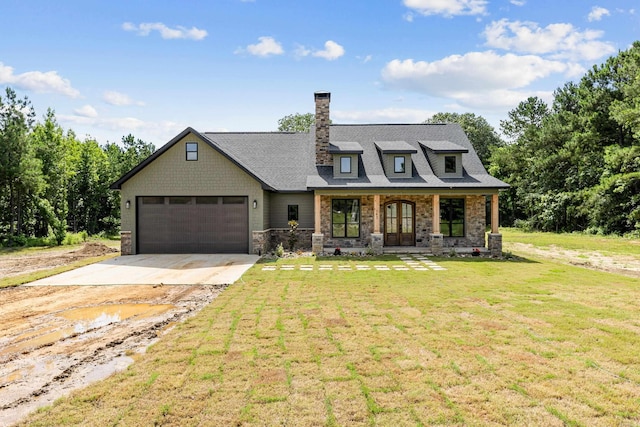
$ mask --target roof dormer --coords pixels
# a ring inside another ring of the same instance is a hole
[[[425,149],[428,160],[435,175],[440,178],[463,178],[462,154],[470,152],[468,149],[448,141],[418,141]]]
[[[357,178],[359,174],[358,166],[359,164],[359,156],[364,152],[360,144],[356,142],[342,141],[337,141],[329,144],[329,153],[333,158],[333,166],[334,178]]]
[[[413,168],[411,155],[418,152],[416,149],[405,141],[376,141],[375,145],[379,153],[380,153],[385,174],[389,178],[411,178]]]

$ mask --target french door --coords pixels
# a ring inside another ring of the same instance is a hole
[[[384,244],[387,246],[415,246],[415,204],[407,201],[392,201],[385,204],[385,215]]]

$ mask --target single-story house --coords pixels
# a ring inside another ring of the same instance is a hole
[[[366,247],[380,254],[386,247],[428,247],[436,255],[451,247],[486,247],[495,255],[501,254],[502,244],[498,228],[498,193],[509,186],[487,173],[464,132],[458,124],[390,124],[348,125],[330,124],[330,92],[315,92],[315,128],[308,132],[199,132],[189,127],[111,185],[122,194],[122,253],[264,253],[282,241],[287,246],[290,219],[298,222],[298,245],[318,253],[336,248]],[[486,241],[487,209],[491,228]]]

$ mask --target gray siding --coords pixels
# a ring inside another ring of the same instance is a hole
[[[313,193],[273,193],[270,197],[270,228],[288,228],[288,205],[299,205],[299,228],[314,228],[314,198]]]
[[[393,153],[391,154],[382,154],[382,158],[384,170],[387,177],[392,178],[412,178],[412,161],[411,154],[407,153]],[[405,173],[394,173],[394,167],[395,157],[404,155],[405,159]]]
[[[358,154],[334,154],[333,159],[333,164],[334,178],[358,178]],[[351,173],[340,173],[340,162],[342,157],[351,157]]]
[[[444,178],[460,178],[463,176],[462,157],[461,153],[441,154],[436,154],[429,150],[425,150],[430,165],[434,173],[437,177]],[[445,156],[456,156],[456,173],[445,173]]]
[[[264,190],[263,195],[263,205],[262,209],[263,215],[263,223],[264,229],[268,229],[271,228],[270,221],[271,201],[272,193],[265,191]]]

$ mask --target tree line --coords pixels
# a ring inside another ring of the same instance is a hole
[[[457,122],[463,127],[484,165],[492,175],[510,184],[511,188],[501,194],[501,224],[543,231],[583,231],[606,234],[640,233],[640,41],[636,41],[629,49],[609,58],[604,64],[594,66],[577,82],[569,82],[555,91],[551,105],[534,96],[524,100],[500,124],[501,136],[483,117],[470,113],[438,113],[425,122]],[[28,98],[19,98],[12,88],[7,88],[4,97],[0,95],[0,245],[21,245],[29,237],[46,238],[58,244],[63,242],[68,232],[116,234],[120,223],[120,193],[109,190],[109,185],[155,151],[155,146],[128,134],[121,142],[101,145],[91,137],[81,141],[72,130],[66,131],[57,123],[54,110],[48,109],[42,120],[36,123],[34,110]],[[308,131],[314,122],[313,113],[285,115],[278,123],[279,131]]]
[[[552,104],[548,105],[539,97],[529,97],[508,113],[508,118],[500,122],[501,136],[483,117],[470,113],[437,113],[424,123],[459,123],[468,136],[485,168],[494,176],[510,184],[510,189],[502,193],[500,199],[501,224],[533,230],[561,232],[583,231],[604,234],[640,234],[640,42],[636,41],[628,50],[620,52],[601,65],[594,66],[577,82],[569,82],[554,92]],[[313,113],[288,115],[279,121],[279,131],[307,131],[313,124]]]
[[[7,87],[4,97],[0,95],[0,246],[23,246],[29,238],[39,238],[46,243],[62,244],[68,232],[85,232],[90,235],[101,234],[112,235],[118,233],[120,222],[120,193],[108,189],[110,184],[156,150],[154,145],[135,138],[131,133],[122,139],[121,144],[111,143],[100,145],[95,139],[89,138],[81,141],[72,130],[65,131],[57,122],[54,110],[48,109],[42,120],[36,123],[34,110],[27,97],[19,98],[13,89]]]
[[[606,234],[640,233],[640,42],[636,41],[629,49],[609,58],[604,64],[594,66],[577,82],[569,82],[555,91],[551,105],[547,105],[539,98],[531,97],[521,102],[499,126],[510,143],[493,150],[489,166],[490,173],[512,185],[502,196],[502,222],[542,231],[583,231]]]

